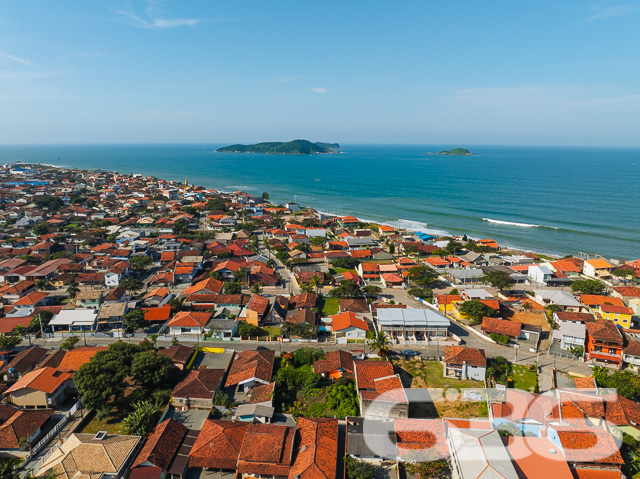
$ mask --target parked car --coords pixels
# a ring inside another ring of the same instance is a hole
[[[403,353],[405,357],[414,357],[419,355],[421,354],[417,352],[412,350],[405,350]]]

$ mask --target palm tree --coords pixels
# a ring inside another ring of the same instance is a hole
[[[371,341],[370,344],[372,348],[377,349],[378,355],[382,357],[387,355],[388,350],[387,346],[388,342],[388,337],[384,331],[379,331],[374,337]]]
[[[251,288],[252,293],[253,293],[257,295],[261,294],[263,287],[264,286],[260,283],[255,283]]]

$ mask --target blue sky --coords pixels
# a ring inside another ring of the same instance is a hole
[[[0,143],[60,143],[251,142],[300,138],[347,143],[491,144],[614,146],[640,146],[640,1],[451,1],[429,0],[401,1],[212,1],[29,0],[20,2],[0,0]]]

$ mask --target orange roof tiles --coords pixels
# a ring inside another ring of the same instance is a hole
[[[322,418],[306,418],[302,417],[298,419],[297,430],[300,438],[296,446],[294,462],[289,472],[289,479],[335,479],[337,470],[338,448],[338,419]]]
[[[364,390],[368,389],[375,390],[375,379],[387,377],[394,375],[393,365],[387,361],[378,361],[358,360],[353,362],[355,367],[357,385],[359,390]]]
[[[397,418],[395,421],[396,443],[398,451],[398,456],[405,462],[424,462],[436,460],[445,459],[449,457],[449,450],[446,439],[446,427],[443,419],[407,419]]]
[[[614,439],[610,433],[595,427],[590,428],[587,430],[579,430],[571,426],[556,426],[555,428],[564,451],[567,462],[617,464],[623,464],[624,462]]]
[[[168,305],[163,305],[162,307],[152,308],[144,308],[144,321],[167,321],[171,316],[172,308]]]
[[[16,391],[27,388],[51,394],[57,390],[64,382],[72,377],[71,374],[62,372],[50,367],[46,367],[34,370],[21,377],[18,381],[5,391],[6,395]]]
[[[235,385],[256,378],[265,383],[270,383],[272,378],[275,355],[275,350],[260,350],[258,351],[245,351],[237,352],[235,356],[226,381],[225,387]]]
[[[620,298],[601,295],[597,295],[582,294],[580,297],[580,302],[585,305],[590,306],[598,306],[603,305],[608,303],[612,305],[619,306],[625,306],[624,302]]]
[[[186,311],[178,312],[168,324],[169,327],[204,327],[212,316],[210,313],[203,313]]]
[[[185,426],[170,418],[157,425],[149,435],[146,442],[131,466],[134,468],[141,465],[146,462],[153,464],[166,471],[169,469],[173,458],[178,451],[181,443],[188,430]]]
[[[260,476],[279,476],[288,475],[292,460],[295,428],[281,425],[253,423],[249,425],[238,458],[237,468],[238,473]]]
[[[249,424],[240,422],[229,421],[207,420],[199,434],[194,445],[189,454],[191,467],[205,467],[211,469],[235,470],[238,458]]]
[[[336,315],[332,316],[332,325],[334,332],[343,330],[352,327],[364,330],[369,332],[369,328],[366,320],[358,318],[354,312],[347,311]]]
[[[444,351],[444,361],[448,364],[461,364],[465,363],[470,366],[481,367],[487,367],[487,362],[484,349],[471,348],[460,346],[445,346]]]

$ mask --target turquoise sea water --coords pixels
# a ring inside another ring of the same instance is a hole
[[[633,259],[640,257],[640,149],[555,148],[500,146],[465,146],[477,154],[469,157],[438,156],[425,154],[460,145],[392,146],[368,145],[344,145],[343,153],[307,156],[213,153],[218,144],[194,145],[76,145],[0,146],[0,162],[25,161],[88,169],[94,168],[162,177],[229,191],[241,189],[254,194],[269,192],[273,202],[297,201],[325,212],[352,215],[362,218],[425,231],[443,231],[453,234],[465,233],[475,238],[490,237],[505,245],[554,254],[600,253],[606,257]]]

